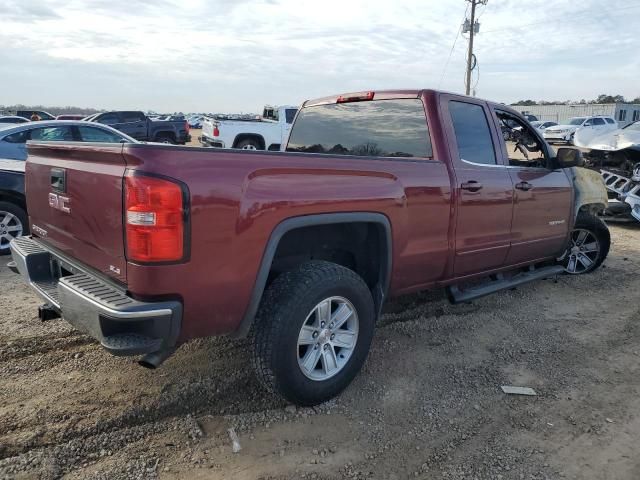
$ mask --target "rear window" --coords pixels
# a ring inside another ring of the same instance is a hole
[[[432,157],[432,150],[424,108],[420,99],[398,99],[322,105],[304,108],[300,112],[294,124],[286,151],[313,153],[321,153],[363,156],[400,157]]]

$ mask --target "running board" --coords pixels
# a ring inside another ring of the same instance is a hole
[[[505,278],[501,273],[497,275],[485,283],[462,290],[456,285],[450,286],[446,289],[450,302],[454,304],[465,302],[491,294],[501,290],[512,288],[533,281],[557,275],[564,272],[564,267],[560,265],[554,265],[540,268],[532,268],[529,270],[515,275],[509,278]]]

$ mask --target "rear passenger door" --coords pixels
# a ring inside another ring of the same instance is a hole
[[[502,162],[498,144],[499,140],[486,103],[471,98],[442,95],[441,106],[454,169],[455,183],[454,195],[456,206],[456,215],[454,276],[462,276],[501,267],[505,263],[510,244],[511,222],[513,203],[513,186],[508,170]]]
[[[552,168],[551,153],[539,136],[527,123],[511,113],[495,108],[496,120],[504,133],[500,151],[508,168],[514,187],[514,207],[511,231],[511,246],[506,263],[513,264],[528,262],[560,254],[566,244],[573,201],[573,193],[571,183],[565,171]]]

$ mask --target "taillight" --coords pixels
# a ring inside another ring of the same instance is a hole
[[[181,185],[171,180],[138,174],[125,176],[125,209],[127,260],[143,262],[157,262],[178,261],[185,257],[186,206]]]
[[[220,134],[218,126],[214,126],[213,131],[213,136],[218,137]]]
[[[188,121],[185,121],[185,129],[188,134],[190,131],[190,126]]]

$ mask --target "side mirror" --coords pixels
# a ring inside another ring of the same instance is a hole
[[[560,169],[561,168],[580,167],[584,165],[584,160],[582,157],[580,150],[571,148],[559,148],[557,151],[556,159],[556,163]]]

